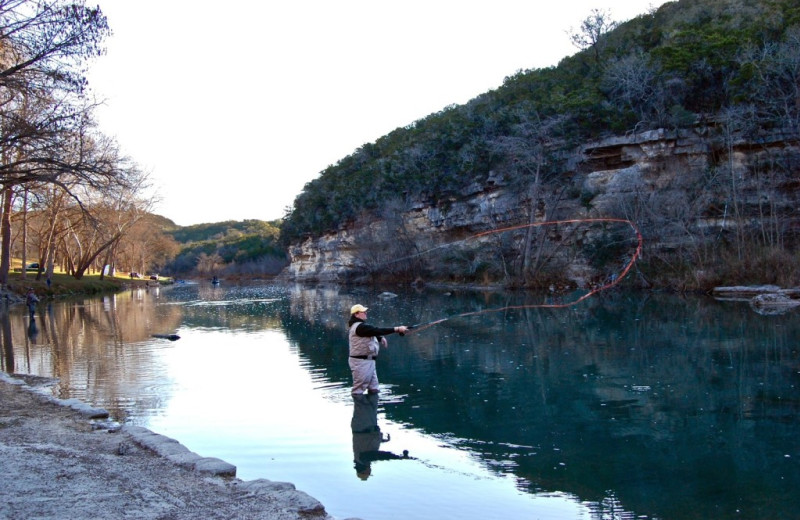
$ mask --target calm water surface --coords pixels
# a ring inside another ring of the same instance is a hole
[[[491,293],[398,292],[397,298],[381,299],[380,290],[260,285],[217,287],[202,283],[121,293],[116,296],[42,305],[33,325],[21,306],[3,314],[2,370],[58,378],[53,391],[60,398],[76,397],[109,410],[117,421],[140,425],[174,438],[202,456],[218,457],[237,465],[239,478],[288,481],[321,501],[335,518],[394,519],[796,519],[800,508],[800,310],[769,317],[754,312],[747,303],[626,292],[606,293],[570,308],[495,311],[457,318],[461,313],[541,303],[542,297]],[[356,302],[370,306],[370,323],[377,325],[420,324],[446,317],[453,318],[405,337],[392,336],[377,365],[383,389],[378,400],[351,398],[345,323],[349,307]],[[176,333],[182,338],[175,342],[151,336]]]

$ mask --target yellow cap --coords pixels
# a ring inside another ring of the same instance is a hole
[[[359,312],[365,312],[369,309],[360,304],[355,304],[357,305],[352,306],[350,311],[351,315],[355,314]]]

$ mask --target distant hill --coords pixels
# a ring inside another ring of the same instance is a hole
[[[285,249],[278,244],[281,222],[253,220],[237,221],[228,221],[187,226],[178,226],[168,219],[163,219],[164,232],[180,244],[180,252],[165,266],[165,270],[177,276],[189,274],[227,276],[274,276],[287,264]]]
[[[149,221],[153,223],[153,225],[157,226],[161,229],[166,232],[171,232],[180,227],[175,222],[168,218],[161,215],[154,214],[150,214],[148,217]]]

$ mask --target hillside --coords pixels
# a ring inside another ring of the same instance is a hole
[[[202,275],[233,276],[275,276],[287,265],[285,249],[278,244],[280,221],[244,220],[201,224],[189,226],[164,226],[164,232],[172,237],[179,245],[179,251],[163,268],[174,276]]]
[[[423,244],[440,245],[492,228],[565,218],[612,217],[635,219],[645,236],[645,261],[639,263],[641,283],[696,288],[744,277],[791,283],[800,281],[795,269],[797,188],[793,182],[800,161],[797,148],[800,123],[800,6],[791,1],[679,0],[619,25],[602,17],[594,19],[581,36],[586,48],[552,68],[521,71],[507,78],[502,86],[459,106],[453,105],[363,146],[324,171],[299,194],[281,229],[281,241],[291,249],[290,277],[347,279],[384,274],[403,279],[443,279],[531,286],[560,282],[576,285],[612,269],[620,256],[598,252],[614,230],[570,230],[517,234],[492,251],[452,248],[444,270],[441,261],[420,257],[403,265],[387,264],[386,259],[414,256]]]

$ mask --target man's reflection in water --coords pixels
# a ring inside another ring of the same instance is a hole
[[[385,439],[377,423],[378,399],[378,394],[369,394],[353,395],[354,406],[351,427],[353,438],[353,449],[356,474],[362,480],[368,479],[371,473],[371,462],[379,460],[409,459],[408,450],[403,450],[403,455],[397,455],[391,452],[379,450],[381,443],[390,441],[390,435],[386,434]]]
[[[30,317],[29,324],[27,332],[28,336],[31,341],[35,341],[39,331],[34,317]]]

